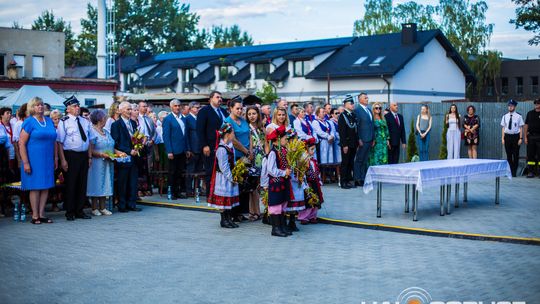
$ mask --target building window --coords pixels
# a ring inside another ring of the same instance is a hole
[[[523,95],[523,77],[516,77],[516,95]]]
[[[486,89],[486,95],[489,96],[493,96],[494,94],[494,86],[492,81],[490,81],[487,86]]]
[[[293,73],[294,77],[302,77],[309,73],[311,71],[310,68],[310,62],[308,61],[294,61],[294,69]]]
[[[371,66],[379,66],[381,62],[385,59],[385,56],[380,56],[376,58],[370,65]]]
[[[365,56],[360,57],[358,60],[357,59],[354,63],[354,65],[360,65],[369,57]]]
[[[14,55],[13,59],[16,63],[18,74],[19,77],[25,77],[25,56],[23,55]]]
[[[539,92],[539,87],[538,82],[539,78],[538,76],[535,76],[531,77],[531,92],[533,95],[537,95]]]
[[[171,74],[173,72],[171,71],[167,71],[166,73],[161,76],[161,78],[165,78]]]
[[[192,80],[193,78],[193,69],[183,69],[182,72],[182,82],[188,82]]]
[[[270,64],[268,63],[263,63],[261,64],[255,64],[255,79],[266,79],[266,78],[269,74],[270,68]]]
[[[504,77],[502,78],[501,79],[501,94],[503,95],[507,95],[509,91],[508,90],[508,78]]]
[[[85,106],[90,107],[95,105],[97,101],[95,98],[85,98]]]
[[[0,75],[5,75],[5,54],[0,54]]]
[[[158,71],[154,73],[150,78],[151,79],[152,79],[156,78],[160,75],[161,71]]]
[[[32,77],[35,78],[43,78],[43,69],[44,57],[42,56],[32,56]]]
[[[219,81],[226,81],[233,76],[234,68],[233,66],[220,66],[219,69]]]

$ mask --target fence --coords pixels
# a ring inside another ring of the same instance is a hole
[[[466,115],[466,109],[469,105],[473,105],[476,109],[476,113],[480,119],[480,140],[478,148],[478,158],[497,159],[505,159],[506,155],[503,147],[501,143],[501,128],[500,124],[502,117],[507,111],[507,103],[477,102],[461,102],[456,104],[458,108],[458,112],[462,116]],[[451,103],[442,102],[444,103],[434,103],[428,104],[432,115],[432,126],[429,147],[429,153],[430,159],[439,159],[439,154],[441,143],[444,119],[445,114],[449,111]],[[403,115],[406,127],[407,138],[409,134],[411,121],[415,120],[420,111],[420,104],[406,103],[399,103],[399,112]],[[517,111],[525,118],[527,112],[534,108],[533,102],[520,102],[517,107]],[[461,147],[461,158],[467,158],[467,148],[462,140]],[[520,150],[520,156],[526,156],[526,146],[523,144]],[[404,161],[406,157],[406,152],[402,151],[400,160]]]

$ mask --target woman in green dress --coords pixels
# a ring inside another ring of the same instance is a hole
[[[372,110],[374,122],[375,133],[375,137],[373,146],[370,152],[369,159],[369,165],[382,165],[388,163],[388,149],[390,145],[389,140],[389,133],[387,124],[383,114],[382,113],[382,104],[378,102],[373,105]]]

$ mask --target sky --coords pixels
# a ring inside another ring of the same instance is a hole
[[[364,15],[364,1],[355,0],[208,0],[180,1],[191,5],[191,11],[198,13],[202,17],[198,26],[208,28],[214,25],[229,25],[237,24],[244,30],[251,34],[256,44],[261,44],[351,36],[353,31],[353,22]],[[540,46],[529,46],[527,42],[534,34],[521,29],[515,29],[514,25],[509,23],[510,19],[515,18],[515,5],[509,0],[487,0],[489,8],[486,17],[486,23],[494,23],[494,31],[488,48],[502,51],[504,57],[519,59],[540,59]],[[43,10],[52,9],[56,15],[63,18],[70,23],[77,34],[80,30],[80,19],[86,17],[86,3],[90,2],[97,7],[97,0],[56,0],[52,1],[36,0],[28,0],[16,1],[0,0],[0,26],[10,27],[14,21],[29,29],[32,22]],[[418,4],[437,4],[437,0],[417,0]],[[394,0],[394,3],[407,2],[404,0]]]

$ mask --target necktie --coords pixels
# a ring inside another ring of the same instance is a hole
[[[152,130],[149,125],[147,119],[147,117],[145,116],[143,116],[143,119],[145,123],[146,128],[150,137],[153,137],[154,133],[153,135],[153,132],[151,132]]]
[[[127,128],[130,135],[131,136],[133,136],[133,128],[131,124],[131,122],[129,119],[126,124],[125,122]]]
[[[508,130],[511,130],[512,128],[512,114],[510,114],[510,117],[508,125]]]
[[[400,124],[399,119],[397,115],[397,114],[394,115],[396,123],[398,126],[399,128]]]
[[[79,120],[79,117],[76,118],[76,119],[78,126],[78,128],[82,139],[85,143],[87,141],[87,137]]]
[[[221,121],[222,124],[223,122],[223,116],[219,108],[216,109],[217,114]]]

